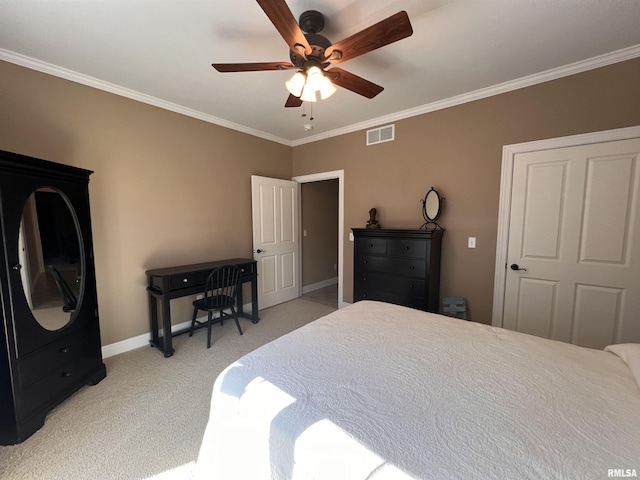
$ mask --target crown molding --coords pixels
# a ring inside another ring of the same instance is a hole
[[[210,123],[275,142],[291,146],[291,142],[282,138],[210,115],[130,89],[42,61],[5,49],[0,49],[0,59],[18,65],[34,70],[121,96],[127,98]]]
[[[592,58],[499,84],[377,118],[320,134],[293,141],[285,139],[182,106],[114,84],[67,69],[31,58],[5,49],[0,49],[0,59],[18,65],[118,95],[167,110],[271,141],[293,147],[370,128],[478,100],[542,83],[613,64],[640,57],[640,44],[629,47]]]
[[[366,129],[451,107],[501,94],[557,79],[640,57],[640,44],[567,65],[492,86],[417,107],[397,112],[392,114],[349,126],[291,142],[292,146],[296,146]]]

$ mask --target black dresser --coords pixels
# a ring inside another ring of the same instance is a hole
[[[433,312],[439,312],[439,297],[441,242],[444,230],[365,229],[361,228],[353,228],[355,249],[354,254],[354,302],[361,300],[378,300]]]

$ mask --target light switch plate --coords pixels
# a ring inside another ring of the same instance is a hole
[[[476,237],[468,237],[468,248],[476,248]]]

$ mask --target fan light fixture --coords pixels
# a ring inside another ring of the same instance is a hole
[[[327,76],[325,76],[321,69],[316,66],[312,66],[305,72],[298,72],[285,83],[287,90],[293,95],[300,98],[304,102],[317,102],[317,92],[320,92],[320,98],[324,100],[328,98],[335,93],[336,88]]]

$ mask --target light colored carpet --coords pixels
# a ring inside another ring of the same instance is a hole
[[[322,288],[305,293],[301,298],[308,300],[328,306],[330,306],[336,309],[338,308],[338,284],[334,284]]]
[[[240,336],[233,321],[214,326],[211,349],[206,349],[206,329],[198,330],[191,339],[185,334],[174,339],[175,355],[166,359],[152,347],[145,347],[106,359],[107,377],[96,386],[85,387],[50,413],[43,428],[20,445],[0,447],[0,479],[23,480],[143,479],[150,478],[185,480],[190,478],[208,418],[210,399],[214,380],[224,368],[246,353],[336,309],[301,297],[292,301],[260,311],[260,323],[254,325],[247,319],[240,320],[245,335]]]

